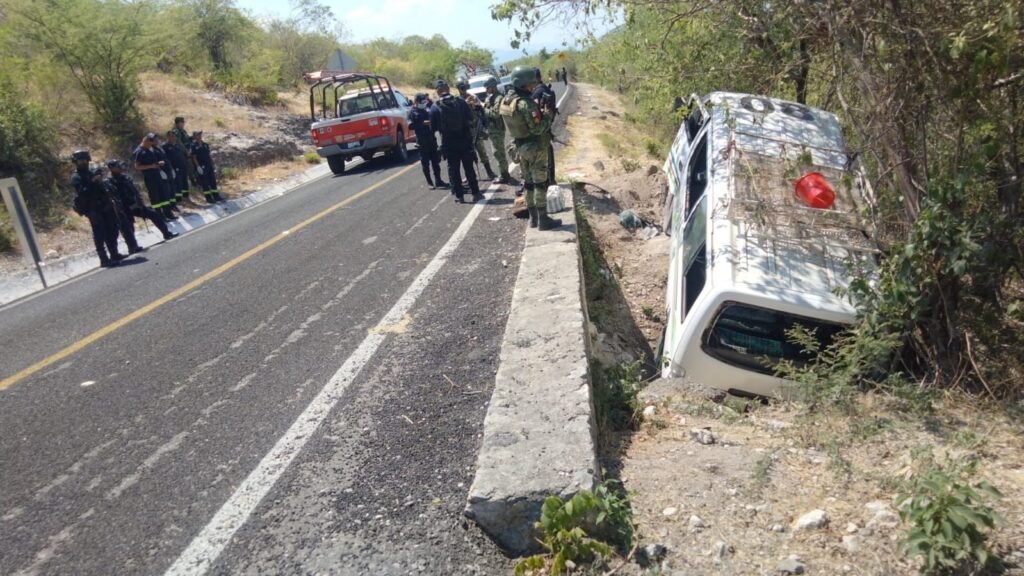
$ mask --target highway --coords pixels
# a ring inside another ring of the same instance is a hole
[[[0,309],[0,574],[235,574],[239,573],[426,574],[501,574],[511,562],[462,517],[522,249],[524,222],[510,218],[511,187],[489,193],[488,202],[456,205],[447,191],[427,189],[415,157],[402,166],[379,159],[339,177],[326,177],[145,252],[127,266],[98,271]]]

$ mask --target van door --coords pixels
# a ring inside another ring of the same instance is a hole
[[[685,220],[685,217],[678,218],[680,206],[676,204],[678,198],[682,197],[681,190],[686,187],[684,178],[686,164],[693,142],[707,122],[708,116],[706,110],[696,95],[690,97],[688,114],[680,126],[663,169],[668,177],[667,189],[664,195],[663,216],[663,228],[666,234],[670,235],[676,231],[677,220]]]

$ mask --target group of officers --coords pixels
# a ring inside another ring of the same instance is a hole
[[[71,156],[75,167],[70,179],[70,185],[74,192],[73,210],[89,219],[94,242],[101,266],[108,267],[116,265],[127,256],[118,252],[118,236],[123,237],[130,255],[142,251],[134,235],[134,217],[151,221],[167,240],[178,236],[168,228],[168,221],[177,220],[182,211],[178,204],[191,201],[190,193],[193,187],[202,189],[207,203],[214,204],[224,201],[217,188],[216,173],[209,145],[203,139],[203,131],[185,132],[185,118],[176,117],[173,129],[167,131],[163,141],[154,133],[147,133],[132,154],[133,166],[142,176],[149,200],[149,206],[144,202],[139,189],[128,172],[128,164],[118,159],[108,159],[105,164],[108,175],[104,177],[104,167],[93,165],[90,152],[84,149],[75,151]]]
[[[468,92],[469,82],[460,78],[455,85],[460,96],[454,96],[446,80],[438,80],[435,85],[437,100],[431,100],[426,93],[415,94],[415,107],[409,114],[410,126],[416,133],[423,172],[429,187],[451,188],[456,202],[463,203],[467,186],[474,200],[482,199],[474,164],[478,161],[482,163],[489,179],[502,184],[514,183],[509,173],[505,146],[506,132],[511,136],[513,145],[511,151],[522,168],[523,188],[517,195],[524,194],[531,227],[547,230],[561,225],[561,221],[548,217],[546,203],[547,187],[554,182],[554,165],[552,125],[557,112],[554,92],[543,82],[540,69],[520,66],[511,72],[512,89],[505,94],[499,93],[497,77],[491,76],[485,82],[486,92],[481,100]],[[498,176],[491,167],[485,144],[489,139],[499,170]],[[446,160],[449,182],[442,180],[440,166],[441,159]],[[465,171],[466,178],[464,183],[460,171]],[[439,145],[435,135],[441,135]]]

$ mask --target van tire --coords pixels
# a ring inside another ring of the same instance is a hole
[[[329,167],[333,174],[338,175],[344,174],[345,170],[345,158],[339,154],[334,156],[328,156],[327,160]]]
[[[403,129],[399,127],[396,133],[396,144],[391,153],[392,157],[397,163],[404,164],[408,159],[408,152]]]

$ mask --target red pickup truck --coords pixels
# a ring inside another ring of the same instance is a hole
[[[415,142],[415,134],[409,129],[407,117],[411,104],[402,94],[392,88],[386,77],[364,73],[346,73],[319,79],[310,89],[311,137],[318,154],[326,159],[333,174],[344,174],[345,162],[357,156],[369,161],[378,151],[399,162],[405,162],[408,156],[407,145]]]

